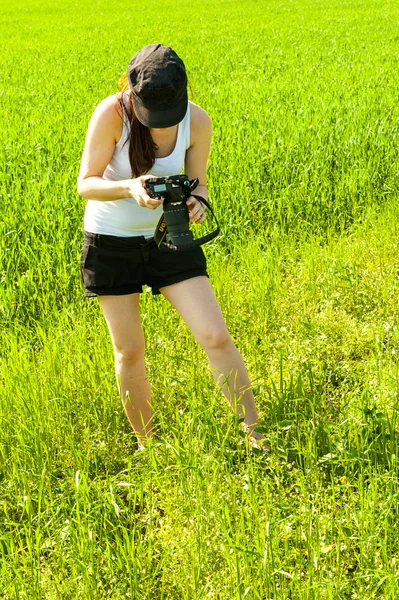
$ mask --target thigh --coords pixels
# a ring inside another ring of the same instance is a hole
[[[226,324],[219,305],[208,278],[204,276],[188,279],[172,285],[161,288],[160,291],[163,295],[177,310],[199,343],[204,346],[210,337],[227,337],[228,335]]]
[[[111,335],[114,348],[121,350],[144,345],[144,336],[140,320],[139,303],[139,293],[135,294],[115,296],[111,295],[105,296],[99,296],[99,301]]]

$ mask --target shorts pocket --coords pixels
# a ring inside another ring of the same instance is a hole
[[[89,247],[88,244],[85,244],[82,249],[80,257],[80,264],[81,270],[84,266]]]
[[[104,290],[119,289],[136,285],[140,266],[134,258],[138,255],[134,251],[124,252],[96,246],[89,244],[83,249],[81,259],[81,274],[83,283],[86,288],[94,291],[98,289]]]
[[[87,250],[84,256],[84,260],[82,266],[82,274],[83,282],[86,288],[113,288],[116,284],[117,275],[115,267],[118,263],[114,252],[105,249],[101,247],[97,247],[92,245],[88,245]]]

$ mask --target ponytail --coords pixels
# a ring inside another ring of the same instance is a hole
[[[120,92],[119,101],[122,111],[122,119],[127,118],[130,125],[129,137],[125,143],[129,142],[129,159],[132,178],[136,178],[148,172],[153,166],[155,162],[155,153],[158,147],[153,140],[149,129],[140,122],[135,114],[130,91],[129,84],[126,82]],[[121,77],[120,82],[124,83]]]

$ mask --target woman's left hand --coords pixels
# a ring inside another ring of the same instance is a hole
[[[198,224],[202,223],[206,218],[205,207],[199,200],[192,196],[186,202],[189,212],[189,217],[191,222]]]

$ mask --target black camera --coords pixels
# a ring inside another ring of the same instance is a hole
[[[215,238],[219,232],[218,222],[208,201],[202,197],[192,193],[199,183],[198,177],[190,181],[186,174],[163,177],[145,179],[145,187],[149,196],[156,199],[163,199],[163,214],[157,225],[154,235],[155,242],[161,250],[189,250],[199,246]],[[216,225],[216,229],[195,240],[189,228],[189,212],[186,203],[191,195],[200,201],[209,211],[213,218]]]
[[[145,187],[149,196],[155,199],[163,199],[163,218],[158,225],[157,230],[162,236],[162,244],[168,246],[172,249],[184,249],[193,245],[193,235],[189,228],[189,213],[186,202],[191,195],[193,190],[197,187],[199,182],[198,178],[191,180],[185,175],[175,175],[166,177],[150,178],[145,180]]]

